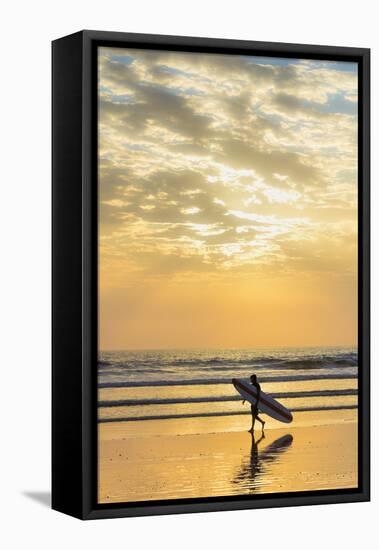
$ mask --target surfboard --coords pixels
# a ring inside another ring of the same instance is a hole
[[[261,390],[259,399],[258,408],[261,412],[268,415],[281,422],[288,423],[292,422],[293,417],[290,411],[276,400]],[[233,378],[232,381],[233,385],[243,398],[245,400],[249,402],[253,405],[255,405],[257,401],[257,391],[255,387],[242,379],[237,379]]]

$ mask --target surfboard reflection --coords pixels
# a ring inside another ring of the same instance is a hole
[[[263,476],[268,474],[269,466],[279,459],[281,455],[287,451],[293,442],[293,437],[290,433],[277,439],[266,447],[261,451],[257,450],[259,445],[265,438],[263,434],[257,439],[253,432],[250,436],[252,437],[250,455],[242,463],[240,470],[234,479],[232,483],[248,488],[253,492],[263,484]]]

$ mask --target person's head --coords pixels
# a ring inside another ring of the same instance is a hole
[[[252,374],[250,378],[251,382],[251,383],[255,384],[257,381],[257,377],[254,373],[253,376]]]

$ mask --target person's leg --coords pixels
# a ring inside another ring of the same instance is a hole
[[[251,433],[255,432],[254,431],[255,419],[255,408],[252,404],[251,406],[252,423],[252,425],[249,431]]]
[[[262,432],[263,434],[264,430],[265,421],[263,421],[257,414],[256,418],[261,424],[262,428]]]

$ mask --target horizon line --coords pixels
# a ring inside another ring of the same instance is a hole
[[[306,348],[338,348],[349,347],[358,349],[358,344],[329,344],[323,345],[317,344],[319,345],[282,345],[266,346],[262,345],[258,346],[249,346],[227,347],[200,346],[186,347],[167,347],[135,348],[116,348],[98,349],[98,353],[108,352],[143,351],[177,351],[200,350],[202,351],[207,350],[250,350],[252,351],[258,349],[283,349]]]

